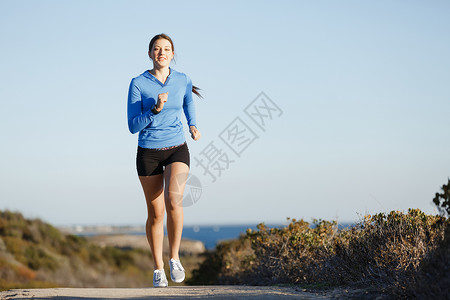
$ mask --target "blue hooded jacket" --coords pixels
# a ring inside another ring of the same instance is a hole
[[[195,108],[192,96],[192,80],[185,74],[177,71],[169,67],[170,72],[164,84],[148,71],[132,79],[129,88],[127,109],[129,130],[133,134],[139,132],[139,136],[138,145],[143,148],[163,148],[182,144],[186,141],[181,120],[181,112],[183,108],[188,126],[196,126]],[[152,113],[151,109],[157,102],[158,94],[168,92],[168,99],[160,113],[156,115]]]

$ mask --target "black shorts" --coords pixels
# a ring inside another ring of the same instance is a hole
[[[183,145],[177,146],[173,148],[163,150],[143,148],[139,146],[138,147],[136,158],[136,163],[137,171],[139,176],[148,176],[160,174],[164,173],[164,168],[168,165],[174,162],[182,162],[190,166],[190,156],[188,147],[186,142]]]

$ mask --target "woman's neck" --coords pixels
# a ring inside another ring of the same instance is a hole
[[[158,80],[164,84],[166,80],[170,73],[170,70],[168,66],[167,67],[159,68],[154,67],[152,70],[149,70],[150,73],[155,76]]]

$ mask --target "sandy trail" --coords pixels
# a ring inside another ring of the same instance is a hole
[[[0,299],[38,299],[78,300],[89,299],[101,300],[112,299],[140,300],[147,299],[262,299],[266,300],[285,299],[332,299],[325,295],[317,293],[307,292],[301,290],[288,287],[245,286],[175,286],[164,288],[62,288],[36,289],[19,289],[0,292]]]

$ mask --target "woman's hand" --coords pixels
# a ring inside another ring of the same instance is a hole
[[[189,129],[192,139],[194,139],[196,142],[199,138],[200,140],[201,135],[197,128],[194,126],[190,126]]]
[[[159,96],[158,97],[158,100],[155,108],[157,111],[161,111],[163,109],[164,105],[168,98],[168,92],[157,95]]]

